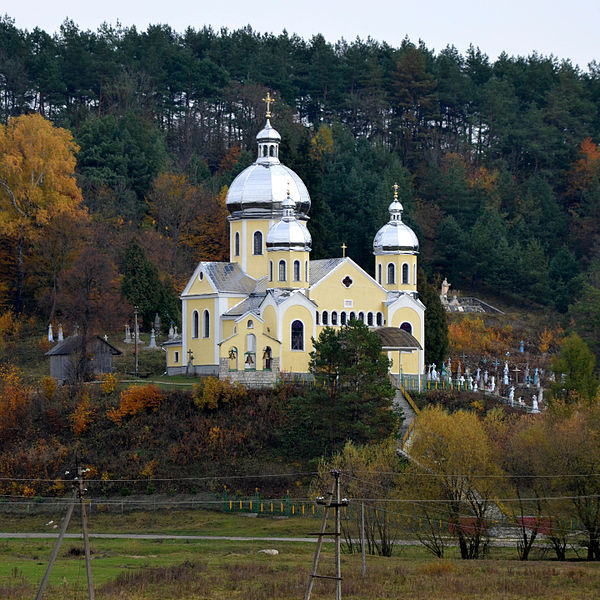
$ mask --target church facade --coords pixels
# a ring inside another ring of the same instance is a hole
[[[391,373],[416,376],[424,372],[424,306],[417,295],[417,269],[418,241],[414,233],[402,220],[402,207],[397,197],[397,185],[389,209],[390,217],[376,235],[373,244],[375,260],[373,277],[347,256],[311,261],[311,237],[306,224],[311,203],[308,190],[298,175],[280,162],[279,156],[281,137],[271,125],[268,109],[266,125],[257,135],[258,153],[256,161],[236,177],[227,194],[230,231],[230,262],[200,262],[180,296],[182,304],[182,330],[178,337],[165,344],[168,374],[210,374],[252,386],[271,385],[282,377],[308,374],[312,339],[317,339],[323,328],[343,326],[352,319],[359,319],[375,331],[382,333],[383,347],[392,361]]]

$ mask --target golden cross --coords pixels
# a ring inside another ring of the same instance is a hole
[[[275,102],[275,99],[270,96],[270,92],[268,90],[266,98],[261,99],[267,104],[266,118],[270,118],[271,116],[270,105]]]
[[[398,189],[399,187],[397,183],[394,183],[393,187],[394,189],[394,199],[398,200]]]
[[[347,246],[344,241],[344,243],[341,246],[343,253],[343,257],[347,256],[346,255],[346,252]]]

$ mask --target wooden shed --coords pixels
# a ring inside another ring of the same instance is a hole
[[[123,353],[98,335],[84,337],[77,335],[69,337],[58,343],[44,355],[50,357],[50,375],[61,382],[76,378],[78,374],[86,373],[95,375],[112,372],[112,357]]]

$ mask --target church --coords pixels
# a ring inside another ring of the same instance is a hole
[[[382,350],[389,355],[392,374],[414,377],[424,372],[424,306],[417,295],[417,259],[419,244],[416,235],[402,220],[403,207],[398,198],[396,185],[389,209],[389,221],[380,228],[373,241],[374,267],[373,277],[345,254],[345,244],[342,257],[311,260],[311,236],[306,225],[311,204],[308,190],[298,175],[280,161],[281,136],[270,123],[272,98],[267,94],[266,125],[257,135],[258,152],[256,161],[237,176],[230,186],[226,201],[229,212],[230,262],[200,262],[181,294],[182,310],[182,333],[164,344],[168,374],[213,375],[249,386],[270,386],[282,378],[307,376],[312,342],[325,327],[340,327],[357,318],[382,337]]]

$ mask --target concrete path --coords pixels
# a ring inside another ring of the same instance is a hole
[[[406,432],[409,428],[412,422],[416,416],[415,412],[408,401],[407,401],[402,392],[399,388],[396,388],[396,394],[393,400],[394,407],[400,408],[404,416],[404,420],[399,433],[399,438],[403,439]]]

